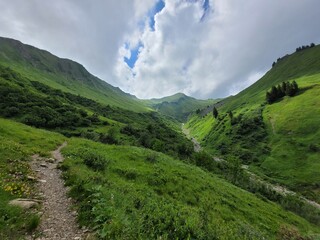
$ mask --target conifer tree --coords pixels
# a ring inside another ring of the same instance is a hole
[[[214,118],[217,118],[218,116],[218,112],[215,106],[213,109],[213,114]]]
[[[298,90],[298,85],[295,80],[294,82],[293,80],[292,84],[293,92],[294,95],[298,92],[299,88]]]

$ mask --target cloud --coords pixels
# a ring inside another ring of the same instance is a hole
[[[251,84],[268,70],[275,59],[293,51],[298,46],[320,41],[320,16],[318,12],[320,5],[319,0],[287,0],[269,1],[249,0],[245,1],[225,0],[165,0],[163,5],[160,0],[122,0],[116,1],[58,0],[49,2],[40,0],[0,0],[1,13],[0,18],[0,35],[17,39],[27,43],[50,51],[58,56],[70,58],[83,64],[89,71],[110,83],[142,98],[159,97],[181,92],[200,98],[209,98],[223,97],[236,93]]]
[[[298,1],[281,0],[277,1],[260,1],[250,0],[242,2],[228,0],[206,1],[182,1],[166,0],[164,9],[155,16],[155,27],[154,31],[147,26],[140,33],[139,39],[144,47],[140,52],[135,65],[132,69],[125,67],[116,73],[121,84],[121,79],[126,79],[122,87],[143,98],[158,97],[173,94],[179,91],[201,98],[216,97],[224,97],[230,94],[235,94],[257,80],[270,68],[271,64],[276,58],[294,50],[297,46],[310,43],[312,41],[319,42],[320,38],[318,23],[320,19],[317,13],[317,9],[320,5],[316,0]],[[131,77],[123,77],[129,72]],[[123,64],[120,60],[118,64]]]
[[[14,0],[8,1],[0,0],[0,7],[2,10],[0,17],[0,35],[6,37],[11,37],[32,45],[48,50],[61,57],[71,58],[83,64],[93,73],[107,81],[117,85],[116,79],[113,79],[112,73],[118,54],[118,50],[123,43],[126,34],[131,34],[135,27],[138,20],[142,18],[153,4],[153,0],[131,0],[111,1],[97,0],[93,1],[79,0],[59,0],[53,1],[31,0],[26,1],[22,0]]]

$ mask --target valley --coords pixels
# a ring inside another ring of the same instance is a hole
[[[45,230],[52,216],[46,215],[46,203],[55,200],[49,190],[45,195],[38,194],[42,180],[49,181],[53,187],[57,182],[57,192],[73,203],[63,211],[74,213],[79,232],[77,239],[289,239],[319,239],[320,213],[319,205],[320,201],[320,100],[320,45],[300,50],[281,59],[258,81],[238,94],[224,99],[199,100],[180,93],[160,99],[141,100],[114,87],[92,75],[81,65],[70,60],[58,58],[50,53],[11,39],[0,38],[0,239],[35,239],[48,236]],[[276,85],[286,81],[298,83],[299,89],[295,95],[281,97],[271,104],[266,102],[266,92]],[[17,198],[26,198],[41,202],[36,207],[26,210],[10,205],[10,201]],[[65,160],[58,163],[44,163],[54,167],[53,173],[49,168],[41,169],[31,158],[50,159],[52,152],[57,149],[55,159]],[[62,181],[56,173],[56,166],[61,172]],[[66,234],[73,227],[64,226]],[[52,181],[46,177],[55,175]],[[217,115],[212,114],[215,107]]]

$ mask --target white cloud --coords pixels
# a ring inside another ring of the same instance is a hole
[[[58,56],[70,58],[83,64],[89,71],[112,84],[143,98],[158,97],[180,92],[201,98],[223,97],[236,92],[248,86],[267,70],[275,59],[293,51],[298,46],[320,41],[320,17],[319,13],[320,4],[319,0],[281,0],[273,1],[251,0],[242,1],[228,0],[210,0],[211,8],[202,22],[204,0],[165,0],[165,8],[155,16],[154,32],[149,26],[149,15],[158,0],[99,0],[95,1],[79,0],[58,0],[49,2],[40,0],[0,0],[0,35],[17,39],[27,43],[50,51]],[[130,58],[130,52],[124,45],[128,44],[131,49],[137,46],[140,41],[143,45],[134,68],[130,69],[124,61],[124,57]]]
[[[260,77],[270,68],[272,61],[278,57],[294,50],[296,46],[320,40],[319,27],[316,23],[320,20],[314,5],[320,6],[316,0],[298,1],[281,0],[276,2],[272,1],[262,1],[250,0],[243,2],[228,0],[211,1],[212,12],[200,23],[200,19],[203,14],[202,1],[183,1],[167,0],[165,8],[155,16],[155,32],[147,28],[140,32],[139,40],[144,44],[144,48],[141,52],[134,68],[130,73],[131,77],[124,77],[129,69],[124,67],[126,73],[118,74],[119,80],[126,79],[122,87],[143,98],[158,97],[172,94],[179,91],[201,98],[214,97],[221,97],[233,94],[250,85]],[[118,61],[120,65],[125,63]]]

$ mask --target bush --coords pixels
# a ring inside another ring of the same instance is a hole
[[[109,161],[102,156],[92,152],[86,152],[83,157],[84,161],[84,164],[88,166],[90,168],[96,171],[104,171]]]
[[[151,153],[153,154],[149,154],[146,158],[146,161],[152,163],[156,163],[158,161],[157,158],[158,157],[156,153]]]

